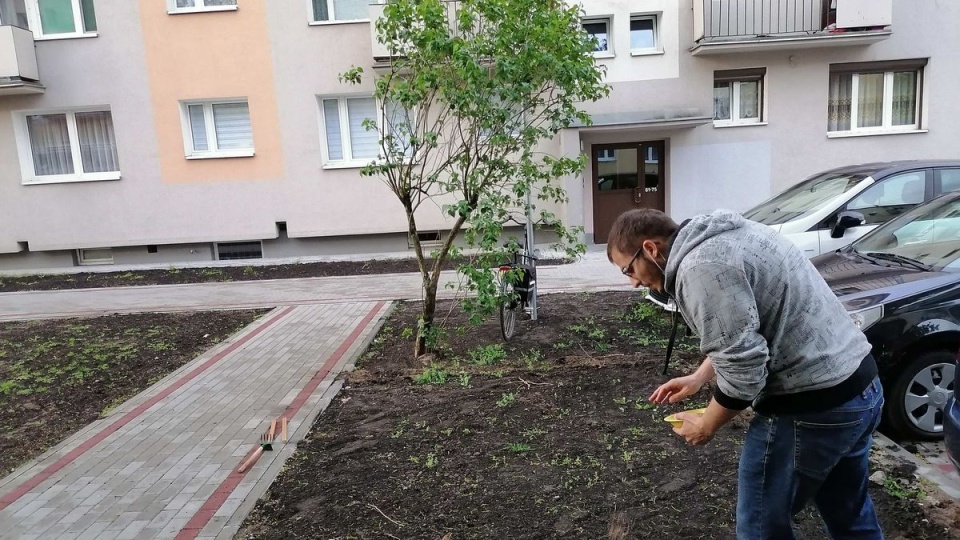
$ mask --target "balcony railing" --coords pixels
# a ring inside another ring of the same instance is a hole
[[[694,54],[712,50],[716,52],[723,50],[749,50],[744,45],[766,43],[767,48],[775,48],[778,42],[781,47],[822,46],[831,41],[838,44],[865,44],[884,38],[890,33],[888,28],[892,23],[892,0],[694,0]],[[710,47],[719,44],[723,47]]]
[[[31,31],[14,26],[0,26],[0,95],[13,94],[38,93],[43,92],[43,87],[39,82],[39,73],[34,45],[34,36]]]
[[[829,0],[775,0],[771,1],[739,0],[696,0],[702,3],[703,17],[703,25],[697,40],[708,38],[752,37],[811,33],[820,31],[826,28],[827,13],[824,7],[829,5]]]

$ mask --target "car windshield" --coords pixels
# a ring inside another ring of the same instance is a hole
[[[918,263],[934,270],[960,272],[960,195],[948,194],[911,210],[876,229],[851,245],[853,249],[865,256],[877,255],[886,260]]]
[[[780,194],[743,213],[746,218],[767,225],[779,225],[815,211],[828,201],[852,189],[869,176],[865,174],[847,174],[829,173],[813,177],[794,186]]]

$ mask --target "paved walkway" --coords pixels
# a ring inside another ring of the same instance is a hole
[[[334,377],[362,352],[389,311],[389,302],[357,302],[280,308],[172,374],[107,417],[82,430],[52,450],[0,481],[0,537],[21,539],[192,538],[232,538],[252,506],[265,491],[290,453],[340,388]],[[289,443],[277,443],[243,474],[236,471],[243,461],[252,454],[272,418],[289,418]]]
[[[214,348],[32,462],[0,481],[0,538],[110,538],[231,538],[317,417],[339,391],[336,375],[350,366],[369,343],[390,310],[392,300],[420,298],[420,283],[417,274],[345,277],[0,294],[0,321],[154,311],[279,307],[226,342]],[[541,268],[539,276],[540,292],[625,289],[624,279],[602,253],[593,252],[577,264]],[[275,444],[246,472],[237,469],[258,447],[259,434],[266,430],[272,418],[288,417],[290,441]],[[925,467],[920,471],[954,495],[941,467]],[[883,446],[895,453],[899,447],[886,441]],[[441,297],[453,294],[441,286]]]
[[[177,311],[208,309],[238,309],[362,301],[373,301],[421,298],[421,282],[419,274],[374,275],[174,285],[5,293],[0,293],[0,321],[101,315],[115,313]],[[629,288],[618,269],[606,260],[605,252],[590,252],[584,260],[575,264],[543,267],[538,269],[538,279],[541,293]],[[454,293],[444,285],[457,281],[454,272],[444,272],[437,296],[450,297]]]

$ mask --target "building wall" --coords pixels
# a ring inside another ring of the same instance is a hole
[[[372,93],[374,74],[369,21],[310,25],[309,2],[241,1],[237,11],[169,15],[162,0],[97,0],[98,37],[35,42],[44,95],[0,97],[0,250],[0,267],[64,265],[73,260],[72,249],[114,247],[117,263],[197,261],[212,257],[209,246],[216,241],[264,240],[264,255],[273,257],[405,250],[405,218],[399,203],[379,179],[361,177],[357,168],[331,168],[322,161],[324,134],[317,97]],[[619,129],[565,130],[542,148],[574,157],[600,143],[667,140],[667,212],[680,219],[721,206],[741,211],[818,171],[849,163],[912,158],[958,158],[960,105],[952,83],[960,78],[960,40],[952,24],[960,18],[960,4],[894,0],[893,36],[874,45],[694,56],[688,51],[694,44],[693,0],[585,0],[585,14],[614,16],[614,57],[600,59],[612,90],[608,99],[584,106],[592,115],[712,115],[713,71],[765,66],[765,125],[723,128],[708,125],[678,128],[656,123]],[[22,186],[13,124],[15,112],[91,106],[109,105],[117,135],[122,179],[114,181]],[[922,126],[926,133],[828,139],[826,117],[830,63],[930,57],[924,73]],[[185,160],[180,105],[181,100],[246,97],[250,105],[255,152],[252,158]],[[557,209],[570,225],[583,225],[592,239],[592,172],[589,167],[582,176],[563,179],[571,200]],[[662,54],[635,56],[629,52],[630,13],[659,13]],[[439,203],[426,205],[418,217],[424,231],[448,227]],[[336,76],[355,65],[366,68],[362,85],[341,83]],[[160,245],[157,254],[146,254],[145,245]],[[286,223],[286,236],[277,233],[280,222]]]
[[[869,46],[839,46],[826,44],[823,48],[692,56],[687,50],[693,46],[693,15],[691,0],[678,1],[679,78],[650,81],[620,81],[611,76],[611,99],[587,107],[592,114],[626,113],[690,107],[712,116],[712,91],[714,70],[766,67],[765,125],[717,128],[710,124],[687,130],[626,130],[612,135],[585,130],[579,135],[586,151],[594,143],[665,139],[669,142],[667,212],[679,220],[720,207],[744,210],[819,171],[848,164],[905,159],[960,158],[960,126],[951,120],[960,114],[960,103],[950,82],[960,78],[960,39],[952,27],[960,17],[960,5],[952,3],[918,3],[894,1],[893,36]],[[921,133],[835,138],[827,137],[828,80],[830,64],[917,58],[931,58],[923,74]],[[587,13],[613,13],[615,19],[629,19],[630,12],[645,8],[644,2],[621,6],[616,1],[587,2]],[[616,74],[633,69],[640,72],[645,58],[619,54],[608,63],[620,64],[607,73]],[[592,231],[592,195],[588,181],[584,180],[579,195],[582,200],[582,219],[588,233]],[[589,168],[583,178],[591,178]]]

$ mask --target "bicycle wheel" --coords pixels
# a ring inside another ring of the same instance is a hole
[[[505,341],[509,340],[513,336],[516,326],[517,315],[520,308],[520,304],[517,293],[515,292],[513,284],[509,281],[507,274],[501,272],[501,297],[499,313],[501,333]]]

